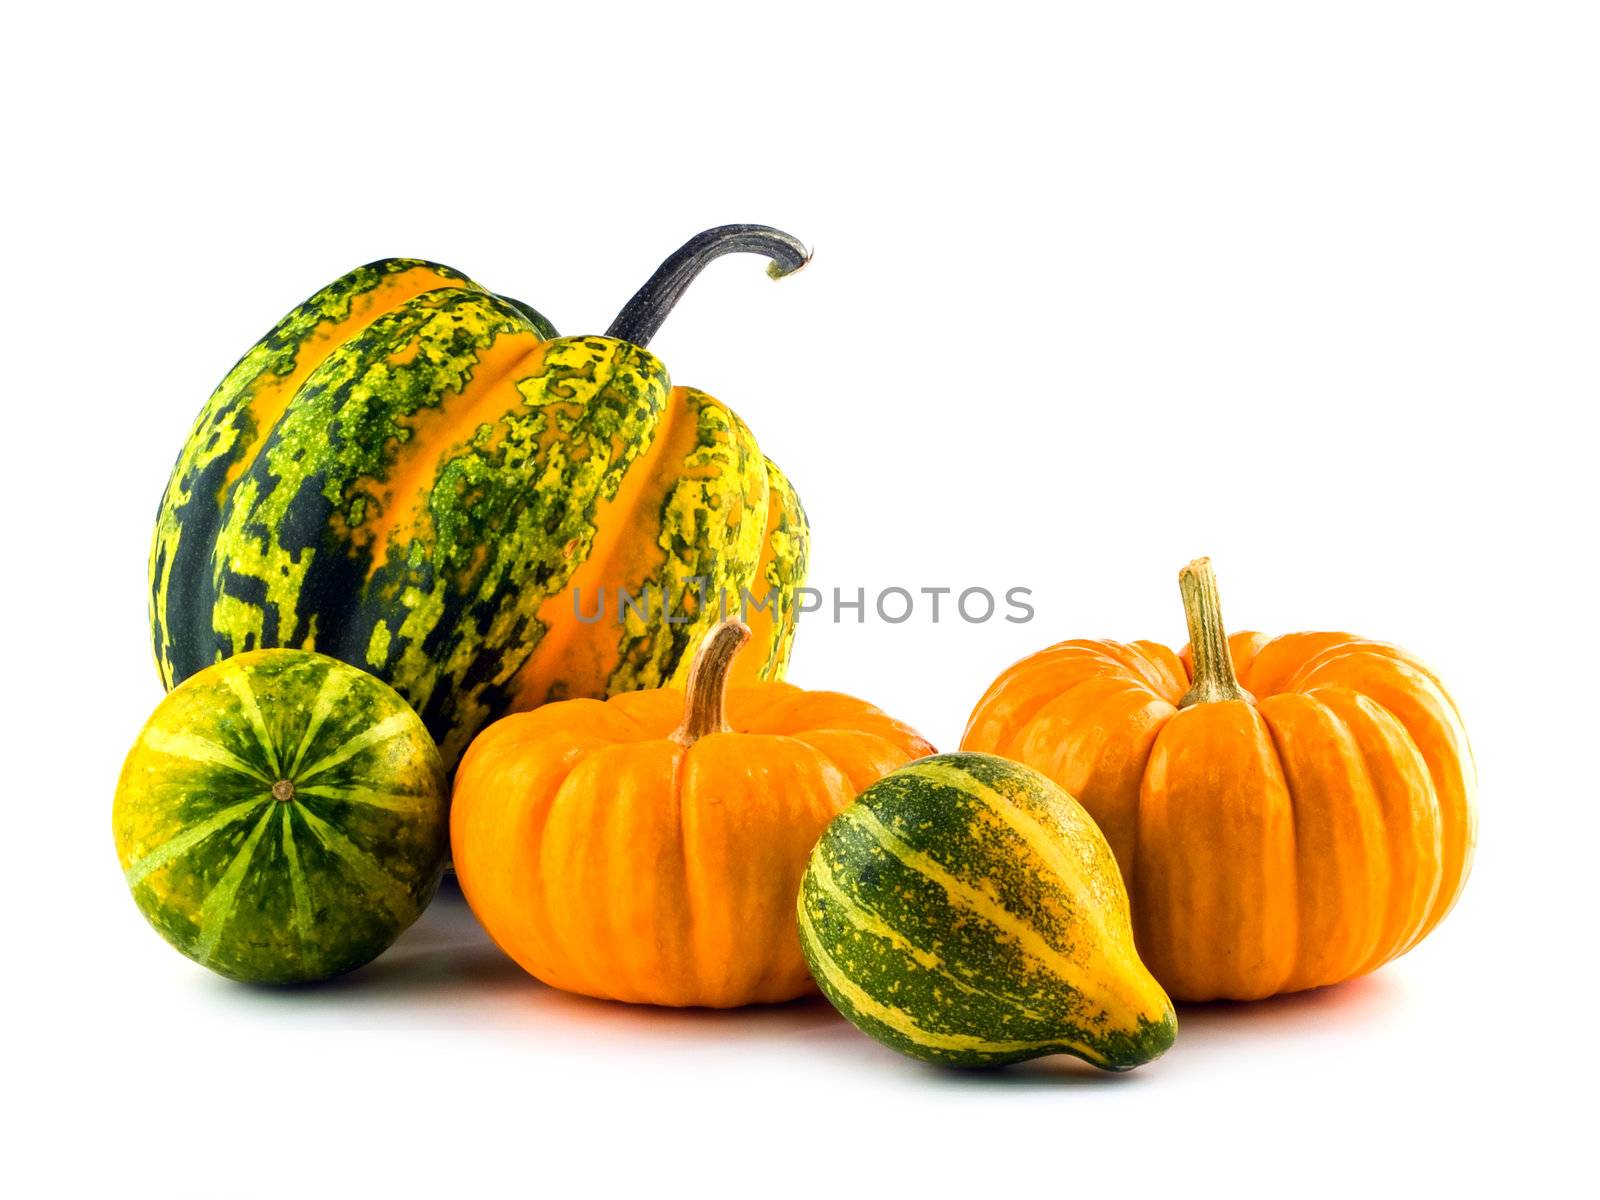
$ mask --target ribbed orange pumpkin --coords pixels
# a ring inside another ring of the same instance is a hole
[[[1475,837],[1473,762],[1457,708],[1437,678],[1411,655],[1392,646],[1340,633],[1225,634],[1210,564],[1202,558],[1180,572],[1193,661],[1153,642],[1066,641],[1013,665],[992,685],[971,716],[961,748],[1002,754],[1042,771],[1075,795],[1102,826],[1128,884],[1139,954],[1171,996],[1182,1000],[1252,999],[1334,983],[1372,970],[1417,944],[1453,905],[1468,875]]]
[[[934,750],[913,730],[854,697],[773,682],[726,688],[728,669],[750,630],[733,620],[711,630],[691,667],[686,690],[660,689],[555,703],[494,722],[473,741],[456,775],[451,822],[455,869],[470,906],[491,936],[520,965],[550,986],[602,998],[663,1005],[724,1007],[793,999],[815,988],[800,948],[794,913],[801,875],[812,847],[833,817],[879,777]]]

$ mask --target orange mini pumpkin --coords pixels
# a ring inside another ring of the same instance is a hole
[[[728,670],[751,631],[732,620],[711,630],[691,667],[686,690],[660,689],[554,703],[492,723],[472,743],[456,775],[451,819],[454,865],[469,905],[495,941],[526,970],[550,986],[602,998],[663,1005],[724,1007],[789,1000],[814,990],[793,919],[799,882],[810,851],[829,821],[873,781],[934,749],[910,728],[854,697],[771,682],[727,688]]]
[[[1399,648],[1341,633],[1225,634],[1210,562],[1202,558],[1179,573],[1192,647],[1183,657],[1154,642],[1066,641],[1013,665],[993,684],[970,718],[961,748],[1002,754],[1040,770],[1074,794],[1099,823],[1114,851],[1130,894],[1138,953],[1167,991],[1178,1000],[1251,999],[1330,984],[1370,971],[1414,946],[1450,910],[1468,874],[1475,839],[1475,770],[1457,708],[1436,676]]]

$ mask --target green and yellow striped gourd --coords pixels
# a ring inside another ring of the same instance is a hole
[[[323,980],[358,967],[380,954],[423,911],[439,884],[448,848],[448,788],[438,753],[422,722],[395,691],[370,675],[323,655],[293,650],[264,650],[225,660],[190,677],[162,700],[127,757],[117,789],[112,820],[119,860],[138,907],[162,936],[194,961],[233,979],[265,984]]]
[[[562,337],[528,305],[489,292],[448,266],[390,258],[352,271],[298,306],[240,360],[209,400],[180,455],[160,506],[150,558],[150,616],[160,676],[169,688],[216,661],[258,647],[318,649],[388,680],[420,712],[450,767],[479,728],[499,715],[557,700],[680,683],[701,636],[748,593],[755,644],[740,672],[752,679],[781,678],[793,638],[796,592],[805,577],[808,531],[798,498],[739,417],[706,393],[671,385],[665,365],[644,347],[687,285],[711,259],[734,250],[766,254],[778,275],[803,265],[806,252],[793,237],[759,226],[729,226],[703,233],[666,261],[603,336]]]
[[[844,1016],[878,1041],[917,1059],[957,1066],[991,1066],[1057,1053],[1073,1054],[1100,1068],[1121,1072],[1163,1054],[1177,1035],[1174,1008],[1134,950],[1127,897],[1111,852],[1097,827],[1071,796],[1036,771],[997,757],[969,752],[924,757],[882,778],[832,821],[810,857],[797,903],[802,947],[819,986]]]

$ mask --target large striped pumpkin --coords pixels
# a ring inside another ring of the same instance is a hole
[[[559,337],[537,311],[486,290],[449,267],[408,259],[383,260],[351,271],[293,310],[234,367],[205,406],[181,454],[161,502],[150,559],[151,621],[158,667],[168,688],[219,659],[260,646],[316,649],[371,671],[392,684],[422,715],[451,766],[477,729],[501,714],[568,697],[601,696],[680,681],[699,638],[719,619],[722,594],[736,605],[747,591],[756,643],[741,672],[750,680],[782,677],[807,555],[807,524],[796,495],[736,414],[706,393],[671,385],[664,363],[643,347],[691,278],[711,259],[733,250],[766,254],[781,275],[805,262],[799,242],[761,226],[732,226],[701,234],[662,265],[604,336]]]

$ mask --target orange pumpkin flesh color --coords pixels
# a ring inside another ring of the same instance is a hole
[[[800,878],[811,849],[830,820],[873,781],[934,749],[913,730],[862,701],[834,692],[809,692],[781,682],[727,687],[728,671],[751,631],[732,620],[711,630],[691,667],[686,690],[662,689],[554,703],[494,722],[473,741],[456,775],[451,819],[454,865],[469,905],[495,941],[527,971],[551,986],[600,998],[665,1005],[722,1007],[793,999],[814,990],[793,919]]]
[[[1179,573],[1192,647],[1183,657],[1154,642],[1064,641],[1012,666],[992,685],[971,716],[961,748],[1002,754],[1042,771],[1077,797],[1106,834],[1128,886],[1139,955],[1168,992],[1179,1000],[1251,999],[1330,984],[1370,971],[1414,946],[1452,907],[1468,875],[1475,837],[1475,770],[1458,711],[1438,678],[1399,648],[1341,633],[1225,634],[1210,561],[1201,558]]]

